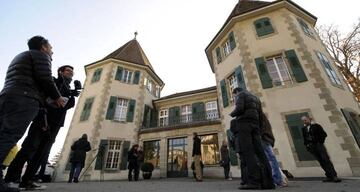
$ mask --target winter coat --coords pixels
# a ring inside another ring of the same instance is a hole
[[[262,141],[263,141],[269,144],[273,147],[274,147],[275,139],[273,134],[271,125],[268,119],[264,113],[262,113],[261,118],[260,130],[261,136]]]
[[[259,117],[261,109],[261,105],[260,101],[257,97],[246,90],[242,90],[236,98],[235,104],[235,108],[230,114],[231,117],[236,117],[237,121],[242,122],[253,122],[258,124],[260,119]]]
[[[56,87],[56,86],[52,77],[51,66],[51,58],[46,54],[40,51],[36,50],[30,50],[19,54],[14,58],[8,68],[5,80],[5,83],[0,95],[17,95],[24,96],[36,99],[43,103],[45,97],[49,97],[54,100],[58,99],[60,96],[60,94]]]
[[[132,148],[132,149],[128,151],[128,167],[129,169],[133,169],[138,167],[138,153],[136,149]]]
[[[327,135],[322,126],[316,123],[314,123],[310,125],[309,133],[307,130],[307,126],[304,126],[302,129],[303,136],[304,140],[304,145],[308,147],[315,144],[319,143],[322,144],[325,142],[325,137],[326,139]]]
[[[229,150],[228,150],[227,146],[222,145],[220,150],[221,154],[221,162],[222,160],[224,165],[228,165],[230,162],[229,154]]]
[[[193,140],[193,147],[192,156],[199,155],[201,155],[201,141],[199,137],[197,136],[193,138],[194,142]]]
[[[70,162],[73,163],[81,163],[83,167],[84,166],[86,157],[86,152],[90,151],[91,149],[90,143],[88,142],[86,138],[81,138],[75,142],[71,147],[72,153],[72,157],[71,155]]]

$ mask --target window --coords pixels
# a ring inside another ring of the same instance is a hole
[[[223,48],[224,55],[226,56],[230,54],[232,50],[231,51],[230,43],[231,42],[227,41],[223,44],[222,48]]]
[[[109,144],[105,166],[106,169],[118,169],[120,160],[121,145],[121,141],[119,140],[111,140],[110,139]]]
[[[151,93],[153,92],[154,84],[153,86],[153,81],[149,79],[147,79],[147,83],[146,86],[147,90]]]
[[[98,68],[100,69],[96,69],[93,75],[91,82],[92,83],[99,81],[101,76],[102,70],[102,68]]]
[[[283,56],[274,56],[276,57],[268,58],[266,60],[266,64],[269,74],[272,79],[274,85],[277,86],[286,84],[287,82],[291,82],[290,74],[288,69],[282,57]]]
[[[124,70],[123,79],[121,80],[125,83],[131,83],[131,80],[133,72],[132,71]]]
[[[306,35],[313,36],[313,33],[312,32],[308,26],[302,19],[299,18],[297,19],[302,29]]]
[[[207,102],[206,105],[206,117],[208,120],[211,119],[215,119],[219,118],[217,106],[217,101],[209,101],[211,102]]]
[[[160,149],[159,140],[155,140],[157,141],[146,141],[143,143],[144,149],[144,160],[145,162],[149,162],[153,164],[155,168],[159,168],[160,166]]]
[[[254,24],[257,34],[258,37],[260,37],[270,34],[274,32],[274,30],[271,24],[270,19],[266,17],[267,18],[262,18],[255,21]]]
[[[205,166],[206,165],[214,165],[219,163],[220,157],[219,152],[218,135],[216,134],[210,134],[212,135],[207,135],[199,136],[199,137],[201,140],[201,150],[202,156],[201,158]]]
[[[128,100],[126,99],[118,98],[117,101],[115,111],[114,120],[117,121],[126,121],[128,105]]]
[[[324,67],[327,75],[331,81],[333,83],[337,85],[341,85],[341,82],[336,73],[331,66],[330,62],[329,61],[322,53],[318,52],[316,52],[317,56],[322,64],[323,64]]]
[[[181,122],[184,123],[191,122],[192,120],[192,115],[191,117],[192,111],[192,109],[190,105],[183,105],[185,106],[181,106]]]
[[[156,85],[156,92],[155,96],[159,98],[160,96],[160,86],[158,85]]]
[[[228,80],[229,89],[230,101],[230,102],[234,102],[234,100],[232,92],[234,89],[238,87],[237,79],[235,75],[236,74],[233,74],[229,76],[227,80]]]
[[[91,110],[93,102],[94,102],[94,98],[87,98],[84,105],[83,110],[81,114],[80,121],[83,121],[88,120],[88,119],[90,115]]]
[[[162,109],[164,110],[160,110],[159,115],[159,126],[164,126],[168,125],[168,109]]]

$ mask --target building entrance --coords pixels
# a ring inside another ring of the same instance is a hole
[[[188,155],[186,151],[186,147],[187,143],[186,142],[186,138],[175,138],[173,139],[169,139],[168,142],[168,146],[167,167],[167,177],[187,177],[188,175],[188,166],[187,168],[188,160]]]

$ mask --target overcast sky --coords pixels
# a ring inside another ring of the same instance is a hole
[[[27,49],[27,40],[34,35],[41,35],[48,38],[53,47],[53,68],[54,72],[61,65],[71,65],[75,67],[75,74],[74,78],[84,82],[85,76],[83,66],[101,59],[135,37],[133,32],[138,31],[137,39],[145,52],[156,72],[165,83],[162,96],[184,91],[198,89],[215,85],[215,78],[209,66],[204,50],[221,27],[239,0],[102,0],[15,0],[2,0],[0,6],[0,87],[3,87],[7,67],[15,55]],[[360,16],[359,12],[360,0],[344,0],[340,1],[320,0],[295,0],[293,1],[314,15],[318,18],[317,25],[336,24],[344,31],[348,31]],[[73,109],[68,113],[65,126],[61,130],[52,151],[51,157],[61,149],[73,114]]]

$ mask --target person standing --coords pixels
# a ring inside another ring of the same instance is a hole
[[[202,175],[201,162],[201,140],[198,136],[196,132],[194,132],[193,135],[193,148],[192,155],[194,162],[196,178],[197,183],[198,182],[202,182],[203,180]]]
[[[304,116],[300,119],[304,122],[304,126],[302,129],[303,136],[304,140],[304,146],[305,144],[307,150],[315,157],[320,164],[320,165],[325,172],[326,178],[323,182],[341,182],[341,178],[340,180],[337,176],[337,174],[328,154],[325,146],[324,145],[325,140],[327,136],[326,132],[324,130],[321,125],[314,122],[311,118],[307,116]]]
[[[227,142],[226,140],[223,140],[222,145],[220,150],[221,154],[221,165],[224,169],[224,173],[225,179],[229,180],[233,180],[232,179],[229,175],[230,171],[230,160],[228,147]]]
[[[44,96],[48,96],[54,101],[54,105],[62,108],[65,104],[65,99],[60,94],[53,80],[51,71],[52,47],[47,39],[41,36],[33,36],[28,42],[29,51],[22,52],[15,57],[8,68],[3,89],[0,93],[0,163],[4,160],[11,149],[24,134],[28,126],[38,113],[41,105],[44,103]],[[0,173],[0,192],[13,191],[19,191],[19,189],[11,188],[6,185],[3,179],[2,170]]]
[[[269,163],[263,150],[261,145],[260,132],[260,125],[261,103],[257,97],[246,90],[238,87],[232,91],[235,99],[235,109],[229,115],[236,118],[236,126],[230,128],[235,136],[239,146],[239,151],[243,161],[246,167],[247,173],[247,183],[241,186],[239,189],[257,189],[261,188],[266,189],[272,189],[276,186],[273,185],[271,174],[271,169]]]
[[[29,129],[28,134],[25,139],[20,150],[10,165],[7,173],[4,181],[8,183],[20,180],[21,175],[25,162],[29,162],[19,185],[20,188],[33,189],[45,187],[37,184],[33,181],[36,173],[41,165],[42,162],[46,161],[60,128],[63,126],[67,110],[75,106],[75,101],[74,96],[78,96],[78,92],[70,90],[70,82],[72,81],[73,73],[73,66],[65,65],[58,68],[58,78],[53,77],[55,83],[62,96],[69,99],[64,108],[53,107],[52,105],[46,105],[46,121],[48,126],[46,128],[42,128],[44,119],[41,113],[35,118]]]
[[[134,144],[130,150],[128,152],[128,180],[131,181],[133,180],[132,172],[134,172],[134,180],[137,181],[138,181],[139,175],[138,155],[138,150],[139,146],[138,144]]]
[[[141,170],[141,167],[144,162],[144,157],[145,159],[144,154],[144,152],[142,147],[140,146],[139,145],[137,152],[138,153],[137,160],[138,161],[137,164],[139,171]]]
[[[86,151],[87,152],[91,150],[91,148],[90,144],[87,139],[87,134],[83,134],[81,138],[76,141],[71,147],[72,153],[72,155],[70,159],[71,165],[71,169],[70,171],[68,183],[73,183],[71,182],[77,183],[79,182],[79,178],[81,171],[85,164],[86,155]]]

